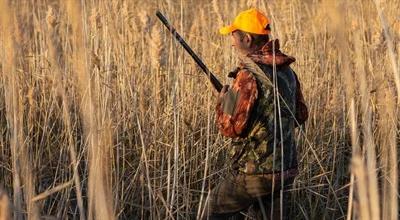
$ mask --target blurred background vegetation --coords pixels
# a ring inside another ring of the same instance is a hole
[[[87,219],[187,219],[190,211],[198,207],[201,194],[205,196],[225,170],[229,162],[226,157],[229,141],[218,134],[214,121],[215,98],[211,86],[194,63],[155,17],[156,10],[161,10],[208,66],[225,83],[229,83],[226,74],[236,66],[237,58],[230,44],[230,38],[218,35],[218,28],[231,22],[240,11],[256,6],[265,13],[272,21],[272,38],[280,39],[282,51],[298,59],[292,66],[299,76],[310,112],[310,118],[305,127],[297,132],[300,172],[292,189],[290,216],[295,219],[398,219],[398,168],[400,79],[399,75],[400,35],[400,1],[396,0],[289,0],[262,1],[258,0],[184,0],[178,1],[108,0],[0,0],[0,133],[0,200],[0,209],[7,210],[16,219]]]

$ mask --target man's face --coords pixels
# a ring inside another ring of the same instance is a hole
[[[250,48],[251,44],[251,36],[250,38],[247,34],[241,35],[238,31],[234,31],[231,35],[232,41],[232,46],[237,49],[238,52],[243,54],[246,55],[251,52]]]

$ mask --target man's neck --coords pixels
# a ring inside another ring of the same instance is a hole
[[[250,48],[245,52],[243,54],[246,56],[252,54],[253,54],[258,51],[262,49],[262,48],[265,44],[261,45],[257,45]]]

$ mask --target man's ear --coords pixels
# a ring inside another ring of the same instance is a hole
[[[251,35],[248,33],[246,33],[244,40],[245,43],[247,47],[250,47],[252,44],[253,39]]]

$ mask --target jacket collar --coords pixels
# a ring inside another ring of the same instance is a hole
[[[272,65],[275,63],[276,66],[287,66],[296,61],[294,57],[286,55],[280,51],[280,46],[279,41],[280,40],[276,39],[268,42],[259,50],[253,53],[246,56],[250,57],[254,62],[268,65]],[[275,62],[274,60],[274,54],[275,55]]]
[[[296,61],[294,57],[286,55],[280,51],[280,46],[279,41],[280,40],[276,39],[268,42],[259,50],[247,55],[250,59],[251,58],[254,62],[272,66],[274,65],[274,61],[277,67],[287,66]],[[228,73],[228,77],[235,78],[236,78],[237,73],[244,67],[244,64],[240,63],[239,62],[239,67]],[[275,62],[274,59],[274,54],[275,56]]]

